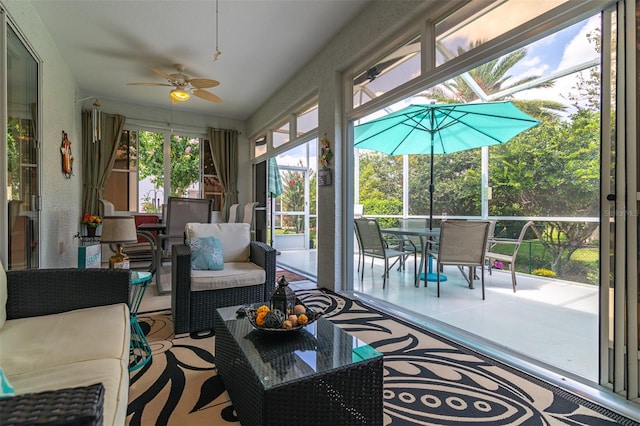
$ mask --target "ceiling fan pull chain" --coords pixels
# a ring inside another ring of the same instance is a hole
[[[216,0],[216,49],[213,56],[214,62],[218,59],[221,54],[221,52],[218,47],[219,31],[219,21],[218,0]]]

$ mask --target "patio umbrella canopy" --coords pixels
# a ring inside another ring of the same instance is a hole
[[[418,154],[430,154],[430,186],[429,226],[432,230],[432,219],[434,183],[433,174],[433,155],[451,153],[486,146],[505,143],[518,134],[537,125],[539,121],[527,115],[510,102],[491,102],[485,103],[451,104],[414,104],[385,116],[354,127],[355,147],[378,151],[393,155]]]
[[[270,243],[273,247],[274,223],[274,199],[284,192],[284,186],[283,186],[279,168],[275,157],[269,157],[267,165],[268,167],[268,173],[267,188],[270,199],[270,228],[271,234]]]

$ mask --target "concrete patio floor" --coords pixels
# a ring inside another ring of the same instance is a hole
[[[413,260],[409,261],[404,272],[391,269],[385,290],[382,286],[382,262],[376,261],[371,269],[371,259],[367,258],[362,283],[357,272],[354,281],[354,295],[397,315],[439,330],[458,341],[493,352],[499,351],[518,360],[538,365],[543,368],[596,384],[598,379],[598,288],[595,286],[521,274],[517,275],[517,292],[513,294],[510,273],[506,271],[485,272],[486,298],[482,301],[480,280],[474,280],[474,289],[469,289],[466,281],[456,266],[445,267],[444,273],[449,279],[441,284],[441,298],[436,297],[436,282],[430,282],[424,288],[424,280],[417,289],[413,281]],[[315,250],[281,251],[276,261],[279,265],[310,277],[313,284],[317,275]],[[354,258],[354,272],[357,267],[357,257]]]

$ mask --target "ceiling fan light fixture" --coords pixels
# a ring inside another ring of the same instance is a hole
[[[190,99],[190,94],[182,89],[178,88],[171,90],[170,94],[171,98],[178,102],[186,101]]]

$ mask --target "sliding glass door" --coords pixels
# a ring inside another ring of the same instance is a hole
[[[1,100],[6,103],[6,146],[0,152],[6,152],[6,189],[5,196],[7,208],[6,236],[7,270],[25,269],[37,269],[39,265],[40,192],[39,181],[40,166],[37,134],[38,116],[38,63],[13,29],[6,25],[6,78],[6,98]]]

